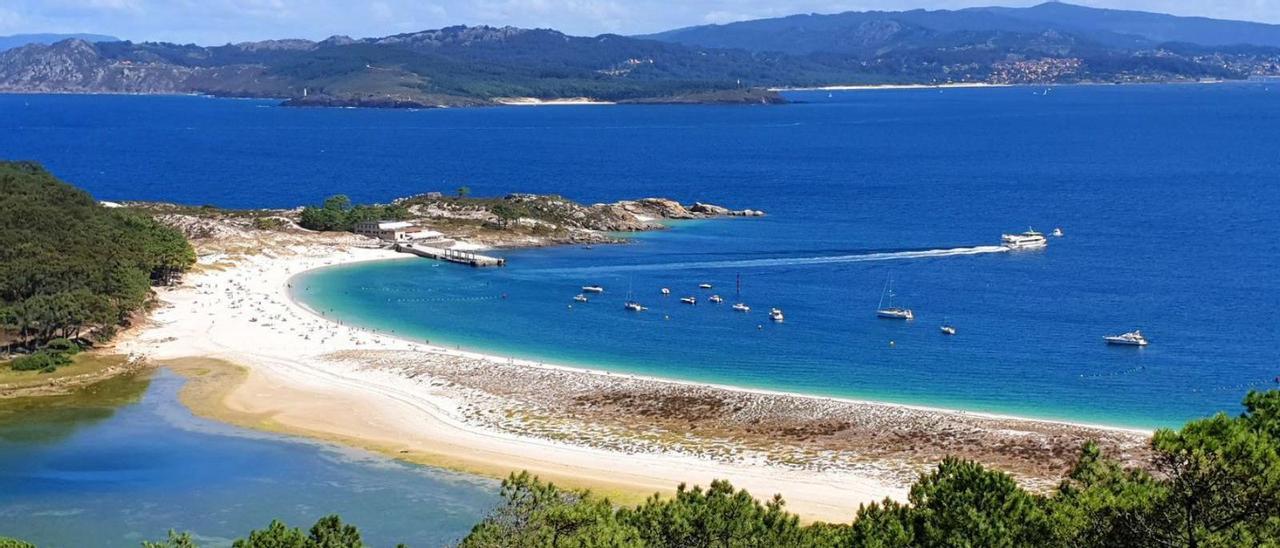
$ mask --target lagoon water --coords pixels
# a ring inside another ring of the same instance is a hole
[[[587,203],[656,195],[767,210],[766,218],[678,223],[668,232],[635,236],[634,245],[511,251],[506,269],[482,271],[412,260],[325,270],[294,283],[299,299],[348,321],[436,342],[553,362],[729,384],[1139,427],[1170,426],[1216,410],[1234,411],[1248,388],[1275,387],[1280,368],[1280,225],[1280,84],[1247,84],[921,90],[792,94],[800,103],[777,107],[651,106],[462,109],[426,111],[279,108],[269,101],[168,97],[0,96],[0,157],[35,159],[103,199],[150,199],[236,207],[293,206],[342,192],[361,202],[468,185],[474,194],[558,193]],[[954,252],[998,243],[999,234],[1028,228],[1065,230],[1044,252]],[[735,315],[722,306],[674,302],[706,281],[732,301],[737,277],[752,314]],[[872,314],[891,275],[901,303],[915,309],[914,323],[878,320]],[[1106,347],[1102,336],[1141,328],[1153,343],[1145,349]],[[590,303],[569,307],[581,284],[605,284],[607,292]],[[620,307],[629,286],[650,311],[630,316]],[[786,311],[786,323],[772,325],[763,314],[773,305]],[[937,332],[944,319],[960,329],[954,338]]]
[[[142,392],[140,400],[122,405],[94,401],[48,406],[0,416],[0,536],[16,537],[44,547],[137,547],[142,540],[162,540],[169,528],[192,532],[203,546],[223,546],[276,518],[305,530],[320,517],[334,512],[361,527],[365,540],[376,546],[392,546],[401,541],[414,546],[442,546],[458,541],[497,500],[497,482],[404,464],[361,452],[274,435],[252,432],[193,417],[175,398],[182,379],[162,369],[149,386],[129,387],[113,386],[111,390]]]

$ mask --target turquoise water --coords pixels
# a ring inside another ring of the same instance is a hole
[[[44,161],[61,176],[107,199],[146,198],[234,206],[295,206],[341,192],[363,202],[467,185],[478,195],[544,191],[591,203],[654,195],[764,209],[770,217],[684,225],[629,246],[518,251],[504,270],[480,272],[413,261],[329,271],[314,277],[306,301],[350,320],[404,334],[507,354],[700,380],[1134,426],[1172,425],[1218,410],[1234,411],[1246,389],[1275,386],[1280,368],[1280,225],[1280,91],[1273,83],[1245,83],[1208,86],[1074,86],[1043,95],[1026,88],[793,94],[798,103],[778,107],[656,106],[460,109],[412,112],[351,109],[285,109],[268,102],[197,98],[0,96],[0,155]],[[1060,225],[1067,234],[1041,253],[953,255],[867,260],[869,254],[930,251],[995,244],[1001,233],[1030,226],[1046,231]],[[684,308],[657,296],[662,285],[682,295],[704,280],[729,293],[738,274],[755,315],[744,318],[706,305]],[[901,297],[920,319],[910,324],[875,320],[872,311],[890,273]],[[1100,337],[1139,328],[1153,341],[1146,349],[1106,347]],[[588,282],[609,286],[606,295],[584,307],[567,308],[578,287]],[[652,310],[630,317],[619,306],[629,284]],[[761,320],[770,305],[785,309],[788,321],[777,327]],[[943,338],[936,329],[948,317],[960,334]]]
[[[231,427],[194,417],[175,400],[182,379],[162,370],[137,402],[114,408],[91,405],[38,409],[0,421],[0,535],[23,539],[44,547],[137,547],[141,541],[162,539],[169,528],[192,531],[204,546],[222,546],[277,517],[305,529],[325,514],[336,513],[361,527],[367,541],[376,546],[391,546],[400,541],[413,546],[441,546],[457,541],[496,502],[497,482],[438,470],[404,464],[367,453]]]

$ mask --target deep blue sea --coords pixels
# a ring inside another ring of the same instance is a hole
[[[36,410],[0,419],[0,536],[20,538],[45,548],[138,547],[143,540],[162,540],[170,528],[192,532],[203,547],[230,546],[230,540],[264,527],[275,517],[306,531],[319,517],[335,513],[360,527],[365,540],[374,546],[394,546],[398,541],[421,547],[450,545],[463,537],[497,500],[497,481],[404,464],[362,452],[245,430],[193,417],[175,398],[182,379],[162,370],[139,401],[116,409],[90,404]]]
[[[271,101],[129,96],[0,96],[0,157],[34,159],[102,199],[148,199],[233,207],[294,206],[344,192],[357,201],[384,201],[407,194],[469,186],[474,194],[555,193],[588,203],[657,195],[767,210],[765,218],[677,223],[667,232],[637,235],[632,245],[510,251],[508,268],[484,271],[412,260],[325,270],[294,284],[300,299],[349,321],[435,342],[554,362],[729,384],[1139,427],[1172,426],[1219,409],[1234,412],[1247,389],[1275,387],[1280,366],[1280,84],[1243,84],[867,91],[793,93],[796,104],[773,107],[659,106],[500,108],[413,111],[279,108]],[[1029,228],[1066,231],[1041,252],[957,254],[950,249],[998,244],[1000,233]],[[675,302],[704,281],[732,301],[738,277],[748,316],[718,306]],[[916,322],[879,321],[873,313],[888,277]],[[1140,328],[1152,342],[1144,349],[1107,347],[1102,336]],[[588,304],[569,307],[580,285],[606,285],[606,292]],[[629,287],[650,311],[629,315],[620,306]],[[786,311],[782,325],[766,321],[769,306]],[[960,332],[949,338],[937,330],[948,319]]]

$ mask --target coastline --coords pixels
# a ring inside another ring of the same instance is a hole
[[[452,348],[431,343],[424,343],[376,329],[357,327],[407,344],[421,345],[441,354],[516,366],[606,377],[623,377],[634,380],[681,386],[698,387],[755,395],[811,399],[847,404],[907,409],[921,412],[988,419],[1027,422],[1137,434],[1150,436],[1156,430],[1092,422],[1025,416],[1009,413],[978,411],[947,407],[781,390],[626,372],[575,364],[557,363],[533,359],[504,356],[480,349]],[[317,270],[342,267],[357,263],[398,259],[402,257],[385,257],[323,266],[293,274],[288,280],[290,284],[297,279]],[[292,305],[318,319],[329,320],[305,303],[299,301],[287,290],[284,295]],[[486,246],[467,247],[467,249],[491,249]]]
[[[430,345],[332,322],[292,299],[288,287],[295,276],[314,269],[376,260],[410,258],[390,251],[351,247],[352,239],[319,243],[310,237],[248,252],[205,253],[201,268],[180,287],[163,290],[150,324],[118,347],[154,363],[190,364],[190,358],[219,360],[245,369],[245,376],[223,375],[211,381],[221,386],[191,408],[200,414],[248,427],[301,435],[366,448],[406,460],[495,477],[523,469],[565,485],[595,489],[620,500],[637,501],[653,493],[670,493],[680,483],[704,484],[723,477],[761,497],[782,493],[791,509],[808,520],[847,521],[859,504],[890,498],[902,499],[915,476],[973,435],[990,435],[1004,444],[1051,446],[1050,465],[1021,462],[1017,456],[987,455],[1024,469],[1019,478],[1043,487],[1056,482],[1059,469],[1084,440],[1102,436],[1126,451],[1144,444],[1149,432],[798,394],[624,374],[505,358]],[[711,402],[713,409],[755,409],[754,420],[786,422],[760,433],[739,417],[722,412],[672,419],[666,407],[646,421],[633,421],[637,411],[612,401],[620,393],[627,402]],[[925,449],[876,437],[880,431],[923,442]],[[796,431],[792,439],[775,433]],[[831,429],[833,420],[846,427]]]

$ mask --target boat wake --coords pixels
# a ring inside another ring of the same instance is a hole
[[[537,270],[539,274],[554,273],[603,273],[660,270],[682,270],[760,268],[822,265],[876,261],[902,260],[986,254],[1006,252],[1010,250],[1003,246],[977,246],[953,248],[922,250],[875,252],[868,253],[807,257],[787,257],[752,259],[624,265]]]

